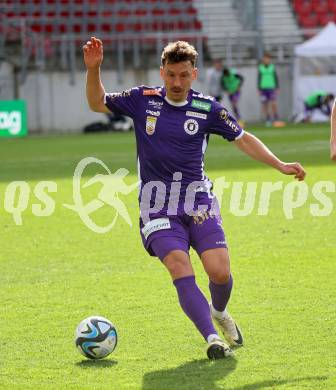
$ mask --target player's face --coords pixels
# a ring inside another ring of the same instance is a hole
[[[171,64],[169,62],[160,68],[160,74],[165,86],[166,90],[167,97],[174,102],[182,102],[186,100],[189,91],[191,87],[192,82],[196,79],[197,75],[197,69],[193,67],[190,61],[185,61]]]
[[[264,56],[263,58],[263,62],[266,66],[267,65],[271,63],[271,58],[268,56]]]

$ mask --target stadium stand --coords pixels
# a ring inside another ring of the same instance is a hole
[[[128,64],[138,68],[142,62],[148,62],[148,58],[154,58],[156,63],[159,52],[164,44],[170,40],[181,39],[187,40],[195,44],[203,57],[205,38],[202,31],[202,24],[192,0],[56,0],[5,0],[0,3],[0,21],[2,41],[13,43],[20,41],[22,46],[21,53],[27,57],[20,62],[28,65],[32,63],[31,59],[39,55],[39,63],[51,65],[61,61],[61,69],[70,67],[73,74],[76,66],[76,51],[78,54],[82,45],[92,34],[101,37],[104,41],[105,50],[115,52],[117,59],[116,65],[121,73]],[[125,61],[123,56],[132,56],[130,61]],[[0,50],[6,46],[0,41]],[[148,51],[155,55],[149,56]]]
[[[58,1],[52,0],[7,0],[3,6],[5,15],[9,23],[18,25],[24,20],[28,28],[38,33],[53,34],[67,33],[82,34],[103,31],[110,33],[172,31],[201,31],[202,25],[197,16],[197,11],[190,0],[179,1],[175,0],[127,0],[123,1],[109,0],[102,1],[88,0],[62,0]]]
[[[15,51],[22,68],[30,67],[33,63],[41,68],[53,66],[58,69],[69,70],[73,76],[75,69],[83,65],[78,56],[81,46],[90,35],[100,36],[104,41],[105,50],[112,52],[111,61],[108,65],[117,68],[121,79],[124,68],[130,66],[137,68],[157,64],[162,46],[171,40],[180,39],[188,40],[196,46],[200,53],[200,65],[204,58],[225,58],[227,63],[232,65],[253,64],[260,57],[263,50],[271,51],[278,62],[291,62],[293,47],[318,31],[320,27],[332,20],[336,20],[336,0],[330,0],[90,0],[1,0],[0,5],[0,58],[8,57]]]
[[[297,20],[300,26],[304,28],[312,28],[325,26],[329,21],[336,22],[336,0],[292,0],[292,6],[294,11],[296,15]]]
[[[243,56],[243,54],[235,53],[235,37],[242,35],[242,28],[236,11],[232,6],[232,2],[229,0],[207,0],[206,2],[202,0],[194,0],[195,7],[197,8],[199,17],[201,19],[203,26],[203,31],[207,37],[208,45],[208,49],[212,58],[230,57],[233,55],[234,57]]]
[[[293,48],[295,45],[302,42],[302,33],[296,21],[289,3],[288,0],[260,0],[260,11],[263,16],[262,21],[263,41],[265,50],[273,52],[280,61],[282,61],[286,58],[290,60],[292,56]]]
[[[208,37],[208,46],[211,53],[212,57],[225,57],[231,59],[232,64],[238,65],[241,63],[247,63],[253,59],[260,56],[263,49],[270,51],[281,61],[290,61],[294,45],[301,42],[303,38],[294,16],[288,0],[195,0],[195,5],[198,9],[204,32]]]

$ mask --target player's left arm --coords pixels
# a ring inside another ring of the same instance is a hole
[[[336,161],[336,99],[335,99],[332,110],[331,115],[331,129],[330,148],[330,156],[332,160]]]
[[[241,137],[234,141],[237,147],[252,158],[268,165],[278,170],[282,173],[288,175],[294,175],[296,179],[300,181],[304,180],[306,173],[304,169],[299,162],[290,163],[286,163],[277,158],[267,147],[263,142],[253,135],[245,131]]]
[[[279,88],[279,80],[277,71],[275,68],[275,75],[274,73],[275,78],[276,90],[279,90],[280,86]]]
[[[239,88],[241,87],[244,81],[244,77],[240,74],[237,74],[235,75],[238,80],[239,78],[240,83]]]

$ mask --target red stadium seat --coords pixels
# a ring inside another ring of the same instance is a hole
[[[330,0],[328,1],[329,11],[332,13],[336,14],[336,1],[334,0]]]
[[[302,27],[307,28],[314,28],[318,26],[318,21],[317,16],[316,14],[313,14],[309,15],[299,15],[299,21]]]
[[[324,13],[326,14],[319,14],[318,17],[318,23],[320,26],[324,26],[330,22],[333,22],[335,20],[335,16],[332,14],[328,14]]]
[[[198,20],[196,19],[194,22],[194,26],[195,30],[202,30],[202,23]]]
[[[88,23],[87,27],[87,31],[90,32],[95,32],[97,30],[96,25],[95,23]],[[105,26],[105,24],[103,24],[102,27],[103,31],[108,31],[104,29],[103,26]],[[111,30],[107,30],[109,31]]]
[[[325,1],[321,1],[313,3],[312,8],[316,13],[320,15],[323,14],[327,14],[329,9],[329,5],[327,1],[328,0],[323,0]]]
[[[44,27],[44,31],[49,34],[52,34],[54,31],[54,25],[52,24],[46,24]]]
[[[180,9],[176,8],[172,7],[174,8],[171,8],[168,10],[168,14],[172,16],[177,16],[181,15],[182,11]]]
[[[125,32],[126,30],[126,25],[123,23],[117,23],[115,26],[115,28],[116,32],[121,33]]]
[[[111,24],[107,23],[104,23],[101,25],[102,31],[109,33],[112,31],[112,27]]]
[[[197,11],[193,6],[189,6],[186,11],[188,15],[194,16],[197,15]]]
[[[41,24],[32,24],[31,27],[32,31],[40,33],[42,31],[42,27]]]
[[[295,11],[296,11],[298,15],[304,15],[306,16],[312,13],[312,4],[309,2],[311,1],[307,1],[303,2],[295,3]]]

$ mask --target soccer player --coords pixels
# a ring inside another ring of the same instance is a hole
[[[209,94],[214,97],[215,97],[216,100],[220,102],[222,98],[222,90],[221,83],[222,71],[223,67],[222,62],[220,59],[216,59],[213,61],[213,65],[212,67],[209,71],[207,79]]]
[[[317,109],[325,115],[329,117],[331,113],[331,104],[334,99],[334,94],[329,94],[324,91],[315,91],[304,100],[304,109],[305,107],[303,121],[306,122],[310,122],[313,111]]]
[[[242,86],[244,80],[243,76],[237,73],[234,69],[230,69],[225,67],[222,74],[221,83],[223,90],[227,92],[235,117],[238,121],[241,126],[244,123],[241,121],[241,117],[238,105],[240,97],[241,86]]]
[[[283,125],[283,122],[279,121],[277,102],[276,100],[279,87],[279,83],[277,74],[275,66],[272,62],[272,59],[270,53],[265,53],[262,59],[262,61],[258,68],[258,88],[261,100],[263,112],[266,122],[265,121],[266,126],[271,126],[272,124],[275,126],[279,126]]]
[[[332,160],[336,161],[336,101],[335,99],[333,106],[331,116],[331,130],[330,149],[330,155]]]
[[[224,358],[233,354],[231,346],[240,346],[244,343],[241,331],[226,309],[233,285],[228,250],[218,207],[211,207],[215,204],[211,190],[212,184],[205,174],[203,161],[210,134],[216,134],[231,142],[251,157],[271,166],[284,174],[293,175],[299,180],[304,180],[305,171],[299,163],[285,163],[280,160],[259,140],[251,134],[244,131],[224,107],[213,99],[191,89],[192,82],[197,78],[196,60],[198,55],[193,46],[183,41],[172,42],[162,52],[160,72],[164,87],[139,86],[119,93],[106,93],[100,77],[100,68],[103,58],[103,46],[100,40],[92,37],[83,48],[85,65],[87,69],[86,94],[90,108],[96,112],[118,111],[133,118],[137,143],[138,166],[141,183],[140,196],[140,220],[141,236],[146,250],[153,256],[158,257],[171,275],[181,307],[207,342],[207,354],[210,359]],[[209,278],[210,305],[197,285],[189,254],[190,245],[195,249]],[[215,329],[213,321],[218,325],[229,345],[224,342]]]

